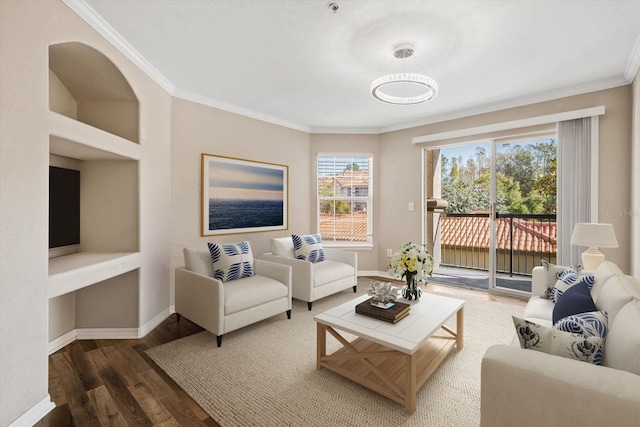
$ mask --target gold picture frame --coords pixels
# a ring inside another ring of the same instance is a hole
[[[201,225],[202,237],[206,236],[284,230],[288,230],[288,166],[203,153],[201,159]]]

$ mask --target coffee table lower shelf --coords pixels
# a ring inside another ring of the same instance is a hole
[[[337,373],[380,394],[405,406],[406,412],[412,414],[416,409],[416,393],[457,344],[460,350],[462,346],[462,340],[455,332],[443,327],[444,334],[437,333],[431,336],[421,347],[412,354],[407,354],[361,338],[349,342],[337,331],[331,327],[317,322],[317,369],[325,368]],[[327,331],[344,346],[330,355],[326,355],[326,335]]]

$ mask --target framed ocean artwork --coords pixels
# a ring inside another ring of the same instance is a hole
[[[202,153],[201,157],[202,179],[201,199],[202,225],[202,236],[283,230],[288,229],[288,166]]]

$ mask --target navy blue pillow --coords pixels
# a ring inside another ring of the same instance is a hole
[[[554,324],[560,320],[568,316],[586,312],[597,311],[597,309],[591,295],[588,285],[585,281],[582,281],[577,284],[572,286],[563,293],[554,306],[552,317]]]

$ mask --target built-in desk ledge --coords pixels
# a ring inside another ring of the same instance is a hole
[[[47,289],[48,298],[53,298],[100,282],[120,275],[139,268],[141,263],[141,257],[139,252],[106,253],[100,252],[81,252],[49,259],[49,277]]]

